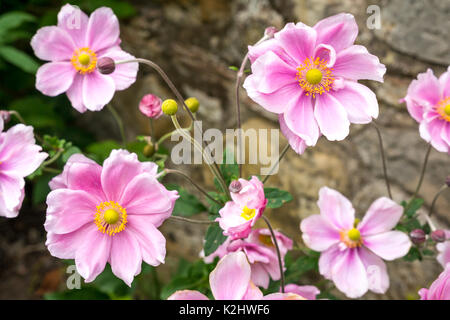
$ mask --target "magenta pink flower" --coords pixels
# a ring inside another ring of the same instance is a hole
[[[156,179],[157,165],[151,162],[139,162],[136,154],[123,150],[113,150],[102,166],[80,154],[73,155],[65,165],[63,173],[52,180],[49,184],[52,190],[47,197],[47,215],[45,225],[47,236],[46,245],[53,256],[63,259],[75,259],[77,270],[87,283],[93,281],[104,269],[107,262],[111,265],[112,272],[130,286],[134,277],[140,273],[142,260],[154,267],[164,262],[166,252],[164,236],[157,229],[171,214],[178,195],[176,191],[169,191]]]
[[[233,241],[229,238],[212,254],[204,258],[205,262],[212,263],[215,257],[222,257],[230,252],[243,251],[246,255],[251,267],[251,279],[254,284],[260,287],[268,288],[270,279],[277,280],[281,278],[277,255],[271,236],[269,229],[254,229],[246,239],[238,239]],[[288,250],[292,249],[293,241],[279,232],[275,231],[275,235],[279,246],[281,257],[283,261]]]
[[[318,203],[320,214],[310,216],[302,221],[300,227],[303,233],[302,237],[307,246],[316,251],[322,252],[319,261],[319,271],[324,277],[333,281],[338,289],[351,298],[360,297],[370,290],[376,293],[385,293],[389,286],[389,279],[385,264],[382,259],[390,261],[406,255],[410,249],[411,243],[408,236],[401,231],[391,231],[397,224],[403,213],[403,207],[384,197],[378,199],[370,207],[361,222],[355,219],[355,211],[350,201],[338,192],[323,186],[319,192],[319,198]]]
[[[446,268],[432,284],[429,289],[423,288],[419,290],[419,294],[422,300],[450,300],[450,264],[447,264]]]
[[[24,198],[25,177],[34,172],[42,163],[49,154],[41,152],[42,148],[36,144],[33,132],[33,127],[20,124],[15,125],[5,132],[2,132],[4,127],[3,119],[0,118],[0,215],[9,218],[17,217]]]
[[[406,102],[409,113],[420,125],[419,129],[421,137],[432,145],[437,151],[450,153],[450,66],[449,69],[438,78],[435,77],[432,70],[428,69],[426,73],[422,73],[418,75],[417,80],[413,80],[409,86],[407,94],[405,98],[400,101]]]
[[[313,28],[301,23],[289,23],[271,39],[249,48],[249,55],[252,65],[252,74],[248,76],[243,85],[250,98],[267,110],[278,114],[282,131],[296,152],[301,153],[306,146],[314,146],[322,133],[328,140],[342,140],[348,135],[350,123],[368,123],[378,116],[378,105],[374,92],[356,81],[366,79],[382,82],[386,69],[376,56],[369,54],[365,46],[353,45],[359,31],[353,15],[349,14],[339,14],[319,21]]]
[[[320,294],[320,290],[316,287],[315,286],[307,285],[302,286],[294,284],[289,284],[285,286],[285,292],[288,293],[293,293],[303,297],[308,300],[316,300],[317,295]]]
[[[151,94],[146,94],[141,100],[139,104],[139,110],[147,117],[156,119],[160,117],[163,114],[161,106],[162,105],[162,101],[158,96]]]
[[[243,252],[234,252],[226,255],[219,261],[216,267],[211,273],[209,277],[210,285],[213,296],[216,300],[262,300],[260,299],[274,300],[303,299],[303,298],[293,293],[279,294],[272,294],[264,297],[260,289],[255,286],[251,280],[251,268],[246,256]],[[191,290],[180,290],[171,295],[167,300],[208,300],[208,298],[200,292]]]
[[[445,267],[449,262],[450,264],[450,230],[445,230],[446,237],[446,241],[441,243],[436,244],[436,247],[439,253],[437,257],[438,262],[445,268]]]
[[[96,10],[89,17],[77,8],[68,4],[63,6],[58,14],[58,26],[49,26],[39,29],[32,39],[31,44],[35,54],[39,58],[49,62],[40,67],[36,75],[36,88],[44,94],[50,96],[55,96],[65,92],[71,102],[73,107],[80,112],[101,110],[112,98],[116,90],[122,90],[127,88],[135,81],[138,68],[138,63],[130,63],[117,65],[114,72],[108,75],[101,74],[96,68],[97,61],[103,57],[109,57],[115,60],[126,60],[135,58],[120,48],[119,27],[118,19],[110,8],[103,7]]]
[[[237,180],[241,183],[242,189],[238,192],[231,192],[232,201],[228,201],[223,208],[219,211],[220,217],[215,220],[219,222],[220,227],[224,230],[223,234],[229,236],[233,239],[243,238],[247,237],[256,221],[260,218],[267,204],[267,199],[265,198],[263,184],[256,176],[253,176],[250,181],[243,179]]]

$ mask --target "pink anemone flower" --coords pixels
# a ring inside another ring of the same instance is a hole
[[[168,191],[157,179],[157,165],[151,162],[139,162],[136,154],[123,150],[113,150],[102,166],[80,154],[71,156],[64,168],[63,173],[53,179],[49,184],[52,190],[47,197],[47,214],[45,224],[47,235],[46,245],[53,256],[63,259],[75,259],[77,271],[87,282],[93,281],[104,269],[107,262],[111,265],[112,272],[130,286],[135,276],[140,273],[142,261],[154,266],[164,263],[166,251],[164,237],[157,228],[171,215],[178,195],[176,191]]]
[[[320,290],[317,287],[309,285],[305,285],[301,286],[296,284],[289,284],[285,286],[285,292],[289,293],[293,293],[303,297],[308,300],[316,300],[318,294],[320,294]]]
[[[255,223],[262,215],[267,203],[267,199],[265,198],[263,184],[255,175],[250,180],[250,181],[243,179],[238,180],[242,188],[237,192],[231,192],[232,201],[228,201],[225,205],[219,212],[220,216],[215,220],[219,222],[220,227],[224,230],[223,234],[229,236],[233,239],[244,238],[248,236],[252,227]]]
[[[68,4],[63,6],[58,14],[58,24],[54,26],[47,26],[38,30],[31,40],[31,45],[36,56],[42,60],[49,61],[39,68],[36,75],[36,88],[44,94],[50,96],[56,96],[65,92],[73,107],[80,112],[101,110],[112,98],[116,90],[124,90],[135,82],[138,66],[137,62],[117,65],[114,72],[108,75],[101,74],[96,67],[98,60],[103,57],[108,57],[114,60],[126,60],[135,58],[120,48],[119,27],[118,19],[110,8],[103,7],[96,10],[89,17],[78,8]]]
[[[419,129],[421,137],[432,145],[437,151],[450,153],[450,66],[447,71],[440,76],[439,79],[435,77],[432,70],[428,68],[427,72],[419,74],[417,80],[413,80],[408,88],[407,95],[400,102],[406,102],[407,108],[411,116],[420,124]]]
[[[338,192],[326,187],[320,188],[318,204],[321,213],[303,219],[300,226],[305,244],[313,250],[322,252],[319,261],[319,271],[324,277],[333,281],[338,289],[351,298],[360,297],[370,290],[376,293],[385,293],[389,286],[389,279],[385,264],[382,259],[390,261],[402,257],[408,253],[411,245],[409,238],[405,233],[392,230],[397,224],[403,213],[403,207],[384,197],[378,199],[370,207],[361,222],[355,218],[355,211],[350,201]]]
[[[9,218],[13,218],[18,216],[25,194],[24,192],[25,182],[24,178],[34,172],[48,156],[48,153],[41,152],[42,148],[36,144],[33,132],[33,127],[20,124],[15,125],[3,133],[4,121],[0,118],[0,215]]]
[[[438,262],[445,268],[445,267],[449,262],[450,264],[450,230],[445,230],[446,239],[444,242],[436,244],[436,248],[439,253],[437,257]]]
[[[246,239],[238,239],[233,241],[230,237],[212,254],[204,258],[206,263],[212,263],[216,257],[221,258],[230,252],[236,252],[241,251],[245,253],[250,264],[251,268],[251,280],[256,285],[267,289],[271,278],[276,281],[281,278],[277,254],[271,236],[269,229],[254,229]],[[279,246],[282,262],[288,250],[292,249],[293,241],[278,231],[274,231]]]
[[[215,269],[209,275],[210,286],[213,297],[217,300],[259,300],[263,299],[270,300],[304,300],[304,298],[293,293],[287,293],[283,294],[279,293],[271,294],[264,296],[260,289],[253,284],[251,280],[251,268],[246,256],[243,252],[233,252],[224,256],[218,263]],[[208,300],[208,297],[198,291],[190,290],[180,290],[171,295],[167,300]]]
[[[349,14],[339,14],[319,21],[313,28],[301,23],[289,23],[271,39],[249,48],[249,56],[251,63],[252,74],[247,77],[243,85],[250,98],[267,110],[279,115],[281,129],[296,153],[302,153],[307,146],[314,146],[322,133],[328,140],[343,140],[349,133],[349,123],[365,124],[378,117],[378,103],[374,93],[367,87],[356,81],[366,79],[382,82],[386,69],[376,56],[370,54],[364,46],[353,44],[359,31],[353,15]]]
[[[447,264],[445,269],[439,276],[432,284],[429,289],[423,288],[419,290],[419,294],[422,300],[450,300],[450,263]]]

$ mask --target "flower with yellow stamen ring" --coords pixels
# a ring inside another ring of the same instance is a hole
[[[94,71],[96,67],[97,61],[97,57],[95,53],[87,47],[83,47],[76,50],[75,51],[71,59],[72,64],[79,73],[82,74],[90,73]]]
[[[256,211],[255,209],[251,209],[246,206],[245,205],[241,214],[241,217],[248,221],[255,217]]]
[[[450,97],[448,97],[444,99],[440,101],[439,101],[436,107],[437,112],[440,114],[441,118],[442,119],[448,122],[450,122]]]
[[[326,66],[327,61],[323,59],[317,58],[313,60],[306,58],[301,66],[297,67],[297,72],[296,79],[301,87],[306,91],[306,95],[308,96],[312,95],[314,99],[316,94],[322,95],[325,91],[327,92],[331,89],[334,79],[332,73],[332,69]]]
[[[103,202],[97,206],[97,212],[96,210],[94,221],[98,228],[98,230],[111,236],[124,230],[127,222],[127,216],[126,209],[121,206],[116,202],[112,201]]]
[[[348,247],[351,248],[360,247],[362,244],[362,239],[361,234],[359,230],[355,228],[352,228],[352,229],[345,231],[340,232],[340,238],[343,243]]]

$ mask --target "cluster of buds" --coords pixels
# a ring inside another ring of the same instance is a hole
[[[410,232],[410,236],[411,240],[414,244],[419,245],[425,242],[427,237],[425,232],[421,229],[415,229]],[[433,241],[438,243],[443,242],[447,240],[446,237],[445,231],[441,229],[439,229],[431,232],[430,237]]]

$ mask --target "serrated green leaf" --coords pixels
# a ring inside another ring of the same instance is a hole
[[[424,203],[424,200],[420,198],[415,198],[411,200],[409,204],[406,205],[405,210],[405,215],[409,218],[413,217],[416,214],[417,210],[421,208]]]
[[[291,201],[292,200],[292,196],[288,191],[284,191],[276,188],[264,188],[264,192],[265,196],[268,201],[267,206],[269,208],[278,208],[280,207],[287,202]]]

